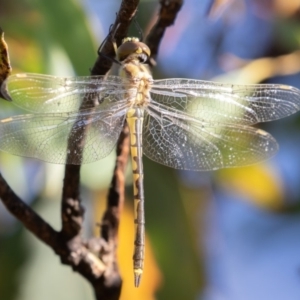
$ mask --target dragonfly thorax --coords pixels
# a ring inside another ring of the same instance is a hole
[[[147,106],[150,102],[151,98],[150,96],[150,92],[153,81],[152,75],[150,73],[146,65],[138,63],[131,61],[131,62],[123,64],[120,70],[120,75],[124,78],[128,79],[130,83],[127,92],[128,101],[130,106],[136,106],[143,107]]]
[[[129,106],[134,107],[144,107],[148,106],[151,100],[150,93],[151,86],[152,84],[152,79],[151,75],[147,74],[151,77],[136,78],[132,78],[131,88],[128,89],[127,93],[127,97]]]
[[[150,50],[147,45],[141,42],[136,38],[128,38],[123,40],[123,44],[118,48],[117,54],[122,66],[121,65],[120,72],[120,76],[129,80],[130,84],[127,92],[128,100],[130,106],[140,107],[144,107],[148,105],[150,101],[150,91],[153,81],[152,75],[151,75],[147,65],[143,63],[148,59],[150,54]]]

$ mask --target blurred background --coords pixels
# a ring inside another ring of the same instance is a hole
[[[121,272],[124,280],[121,299],[224,300],[300,300],[300,290],[300,115],[296,114],[285,119],[258,125],[273,135],[281,147],[276,156],[266,162],[252,166],[211,172],[181,172],[159,165],[144,158],[147,238],[145,272],[139,289],[133,288],[132,259],[133,237],[133,211],[130,166],[128,172],[127,203],[122,217],[119,255]],[[174,25],[168,29],[161,44],[154,74],[154,78],[181,77],[237,83],[282,83],[300,87],[300,0],[186,0]],[[14,73],[33,72],[62,76],[87,75],[96,58],[96,52],[114,20],[121,1],[74,0],[54,1],[28,0],[10,1],[0,0],[0,26],[4,29]],[[93,299],[92,290],[87,282],[68,267],[61,265],[58,257],[49,249],[23,228],[0,203],[0,300]],[[60,229],[60,200],[64,167],[44,163],[36,160],[17,157],[0,152],[0,170],[15,192],[31,205],[55,228]],[[98,162],[84,166],[82,170],[82,197],[85,208],[85,236],[99,235],[96,223],[100,220],[113,170],[115,156],[113,152],[109,157]],[[146,35],[156,19],[159,7],[157,1],[142,1],[136,18]],[[0,117],[24,113],[3,100],[1,104]],[[129,35],[137,35],[138,31],[133,25]]]

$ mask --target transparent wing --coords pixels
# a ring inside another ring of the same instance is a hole
[[[242,124],[252,124],[279,119],[287,116],[296,112],[300,109],[300,90],[290,86],[272,84],[262,85],[235,85],[189,79],[167,79],[163,80],[155,80],[151,92],[151,98],[158,103],[189,114],[198,119],[214,122],[214,121],[227,123]]]
[[[267,132],[246,125],[228,124],[203,120],[200,121],[178,112],[176,116],[171,114],[162,108],[152,104],[147,111],[145,118],[143,136],[143,150],[145,155],[154,161],[173,168],[199,171],[210,170],[229,167],[244,166],[264,160],[274,155],[278,149],[277,141]]]
[[[125,89],[126,81],[117,76],[106,76],[68,77],[64,78],[47,75],[29,73],[25,74],[18,74],[9,76],[2,85],[1,91],[6,98],[12,100],[14,104],[28,111],[40,113],[61,113],[78,111],[79,108],[84,109],[91,108],[101,103],[103,108],[106,103],[113,103],[125,99]],[[81,105],[84,100],[84,106]]]
[[[95,111],[87,110],[80,113],[34,114],[22,115],[6,119],[0,121],[0,149],[15,155],[37,158],[41,160],[53,163],[66,164],[74,164],[89,163],[100,159],[108,155],[114,147],[118,138],[124,122],[125,116],[125,112],[119,109],[114,112],[113,110],[105,111]],[[70,142],[68,151],[68,139]]]

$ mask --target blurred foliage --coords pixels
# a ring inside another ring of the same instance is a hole
[[[1,25],[6,34],[6,39],[9,46],[11,61],[14,72],[24,72],[51,73],[59,69],[61,61],[57,62],[57,57],[53,58],[54,53],[60,52],[68,58],[75,72],[79,75],[88,75],[89,69],[95,61],[97,47],[87,20],[87,17],[82,8],[76,0],[57,1],[47,2],[40,0],[25,0],[16,2],[0,2],[1,9],[0,13]],[[51,64],[57,64],[56,68]]]
[[[18,287],[20,283],[19,277],[17,275],[19,271],[23,266],[25,262],[28,257],[28,253],[24,244],[24,240],[23,236],[24,230],[19,228],[18,229],[13,236],[6,236],[0,237],[0,294],[2,299],[9,300],[14,300],[18,295],[19,291]]]

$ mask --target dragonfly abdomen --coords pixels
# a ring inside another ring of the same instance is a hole
[[[127,113],[127,117],[126,117],[130,132],[130,139],[131,155],[133,175],[134,204],[135,208],[134,209],[135,217],[134,221],[135,225],[135,231],[134,252],[133,256],[134,272],[134,277],[135,287],[139,286],[140,281],[143,270],[144,260],[145,238],[145,232],[144,201],[143,172],[142,153],[143,153],[142,144],[142,129],[144,117],[144,110],[140,108],[131,108]]]

